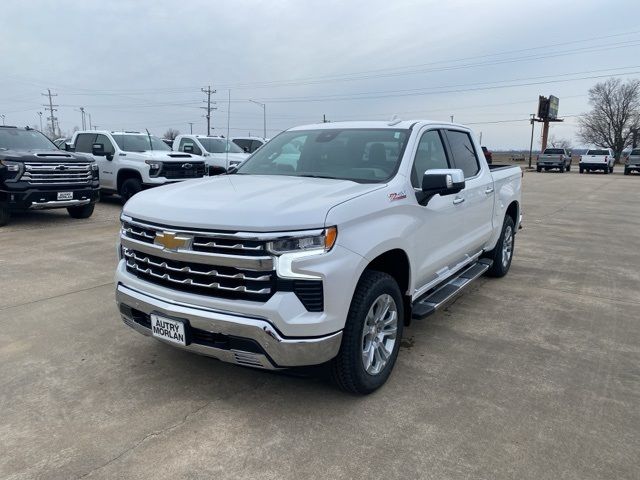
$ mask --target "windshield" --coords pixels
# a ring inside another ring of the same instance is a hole
[[[216,138],[198,137],[198,140],[202,145],[207,152],[212,153],[226,153],[227,151],[230,153],[246,153],[234,143],[228,139]]]
[[[57,149],[48,138],[38,131],[32,130],[26,130],[10,128],[0,128],[0,150],[53,150]]]
[[[563,149],[559,149],[554,148],[550,149],[546,149],[544,152],[544,154],[564,154],[564,150]]]
[[[610,154],[609,151],[605,150],[588,150],[586,154],[586,155],[605,156],[609,155]]]
[[[640,149],[635,149],[631,151],[629,155],[637,156],[640,155]]]
[[[170,151],[171,149],[160,139],[154,136],[150,136],[141,134],[114,134],[112,135],[120,150],[134,152],[141,152],[153,150],[162,151]]]
[[[237,174],[278,175],[318,177],[350,180],[363,183],[381,183],[392,177],[396,172],[409,135],[409,130],[401,129],[360,129],[328,130],[323,129],[304,131],[288,131],[279,135],[256,151],[238,170]]]

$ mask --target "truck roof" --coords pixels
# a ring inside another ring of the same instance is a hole
[[[362,128],[377,129],[408,129],[417,124],[426,125],[432,124],[437,125],[453,126],[468,129],[465,125],[442,121],[418,119],[418,120],[372,121],[355,121],[333,122],[322,123],[303,125],[294,127],[288,130],[291,131],[317,129],[358,129]]]

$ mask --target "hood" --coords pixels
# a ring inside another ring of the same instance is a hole
[[[185,162],[188,158],[190,162],[203,160],[188,153],[169,151],[155,150],[156,151],[132,152],[126,151],[126,156],[131,159],[149,160],[153,160],[167,162],[175,161],[176,162]]]
[[[22,162],[64,162],[68,163],[79,162],[93,162],[93,158],[86,155],[54,149],[50,150],[0,150],[0,158],[11,161]]]
[[[135,195],[124,207],[123,214],[139,219],[170,226],[235,231],[281,231],[307,229],[323,227],[328,210],[338,204],[384,187],[384,184],[361,184],[345,180],[321,179],[289,176],[237,175],[221,175],[198,180],[188,181],[147,190]]]

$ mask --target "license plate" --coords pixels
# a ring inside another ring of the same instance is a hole
[[[186,331],[184,322],[178,320],[166,318],[155,314],[150,314],[152,335],[155,337],[162,339],[181,345],[186,345]]]
[[[58,192],[57,195],[57,200],[72,200],[73,198],[73,192]]]

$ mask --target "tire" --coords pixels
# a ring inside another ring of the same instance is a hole
[[[402,295],[396,280],[386,273],[366,269],[359,281],[352,299],[343,334],[341,346],[338,355],[331,361],[331,371],[334,382],[343,390],[358,394],[369,394],[383,385],[390,375],[397,357],[403,330],[404,312]],[[365,351],[367,343],[372,356],[365,359]],[[395,331],[391,320],[395,309]],[[377,318],[377,323],[370,327],[369,322]],[[386,363],[382,354],[387,354]],[[385,315],[380,315],[386,309]],[[373,343],[376,338],[379,343]],[[365,328],[369,331],[367,335]]]
[[[629,169],[625,168],[624,171],[624,175],[629,175],[630,173]]]
[[[613,164],[610,168],[609,166],[609,173],[614,173],[614,168]]]
[[[122,200],[122,203],[125,204],[129,199],[142,190],[142,184],[140,180],[136,178],[129,178],[124,181],[121,185],[119,190],[119,194]]]
[[[571,168],[571,164],[568,164],[566,167],[566,171],[569,172],[570,172]]]
[[[91,217],[94,211],[95,203],[91,203],[86,205],[71,207],[67,208],[68,213],[72,218],[79,219],[85,219]]]
[[[609,173],[609,168],[608,166],[604,168],[603,172],[605,175]]]
[[[581,165],[579,168],[579,173],[582,174],[584,173],[584,169]]]
[[[0,202],[0,227],[4,226],[9,222],[10,216],[9,208],[7,204],[5,203]]]
[[[538,166],[537,165],[536,170],[539,174],[542,170],[542,168]]]
[[[503,225],[501,235],[494,249],[486,256],[494,261],[491,267],[487,270],[486,275],[492,277],[500,278],[505,276],[508,272],[512,261],[515,242],[515,226],[511,216],[506,216]]]

